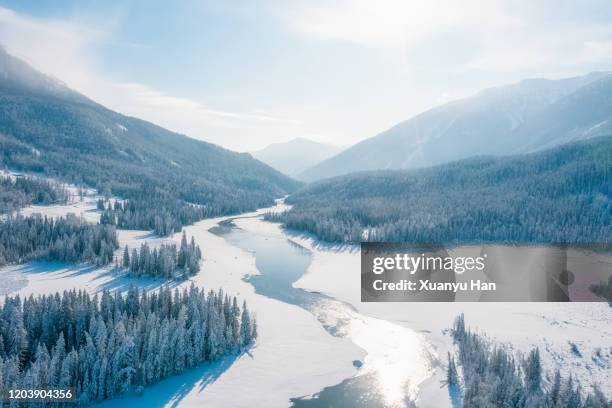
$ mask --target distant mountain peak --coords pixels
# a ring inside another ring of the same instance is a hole
[[[5,93],[28,94],[38,94],[81,103],[96,104],[92,100],[68,87],[63,81],[40,72],[22,60],[8,53],[6,49],[0,46],[0,91]]]
[[[303,137],[297,137],[285,142],[272,143],[263,149],[250,153],[256,158],[276,169],[288,175],[299,178],[299,174],[304,170],[336,154],[341,150],[339,147],[329,144],[317,142]]]

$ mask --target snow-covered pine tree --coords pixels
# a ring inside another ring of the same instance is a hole
[[[447,369],[446,384],[450,386],[455,386],[459,384],[458,374],[457,371],[454,357],[448,352],[447,359]]]
[[[240,308],[233,297],[228,297],[222,292],[205,292],[193,285],[181,291],[164,288],[151,295],[131,287],[126,295],[104,291],[101,296],[92,297],[84,291],[69,291],[59,294],[30,297],[22,303],[18,297],[7,297],[0,309],[0,339],[8,339],[4,354],[0,353],[0,389],[27,387],[43,388],[74,387],[80,405],[86,405],[114,397],[133,389],[142,391],[143,387],[225,354],[239,351],[244,345],[231,338],[235,330],[233,318],[226,319],[224,304],[230,304],[229,312],[243,317],[240,321],[247,333],[249,323],[253,329],[257,325],[248,312]]]
[[[129,249],[127,245],[125,245],[124,252],[123,251],[122,266],[126,269],[130,267],[130,262]]]

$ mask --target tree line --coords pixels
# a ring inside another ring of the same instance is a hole
[[[459,400],[464,408],[501,407],[550,408],[612,408],[612,401],[607,398],[596,385],[589,391],[583,389],[570,373],[564,378],[557,368],[552,379],[543,372],[540,354],[538,348],[532,349],[526,358],[517,359],[504,346],[491,344],[486,338],[466,328],[464,316],[460,315],[455,321],[451,334],[458,349],[457,355],[448,354],[446,383],[452,398]],[[457,368],[461,367],[461,376]]]
[[[200,269],[201,251],[199,245],[196,245],[193,236],[189,245],[184,230],[183,233],[180,246],[178,250],[176,244],[163,244],[158,248],[151,250],[147,243],[142,243],[140,249],[133,248],[131,255],[128,246],[125,246],[121,263],[121,266],[126,269],[132,274],[136,276],[149,276],[173,279],[195,275]]]
[[[91,224],[71,213],[65,217],[53,218],[36,214],[30,217],[16,216],[10,216],[0,223],[0,266],[13,263],[21,263],[36,259],[44,259],[69,262],[90,262],[99,265],[104,265],[113,261],[114,252],[119,246],[116,231],[113,226]]]
[[[0,213],[7,214],[32,204],[46,205],[49,204],[64,203],[68,201],[70,197],[69,191],[62,185],[56,182],[36,177],[28,176],[0,176]]]
[[[288,197],[287,202],[293,207],[285,213],[266,214],[266,219],[283,222],[286,227],[313,233],[322,239],[335,242],[353,242],[368,241],[470,243],[479,242],[544,243],[608,243],[612,236],[612,137],[602,137],[533,154],[501,158],[474,158],[421,170],[366,172],[329,179],[310,185]]]
[[[116,397],[129,391],[143,392],[143,387],[201,364],[248,348],[257,337],[257,324],[244,302],[241,308],[236,298],[224,294],[222,290],[207,292],[193,285],[181,291],[164,288],[149,294],[132,286],[125,295],[105,291],[100,296],[74,290],[48,295],[30,296],[22,300],[19,296],[7,297],[0,311],[0,392],[5,396],[8,389],[74,388],[78,405],[83,406]],[[40,406],[57,406],[51,403],[41,403]]]
[[[97,206],[102,212],[100,222],[104,224],[116,225],[118,228],[132,230],[136,229],[147,230],[153,230],[158,236],[167,236],[180,231],[184,225],[188,225],[207,217],[216,215],[212,209],[206,206],[191,204],[175,199],[171,199],[160,196],[154,196],[143,199],[116,200],[113,205],[109,200],[106,205],[104,200],[99,200]]]

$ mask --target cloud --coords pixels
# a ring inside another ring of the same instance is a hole
[[[578,63],[595,63],[602,60],[608,60],[612,59],[612,38],[604,40],[588,41],[584,42],[582,50],[578,55],[577,60]]]
[[[452,100],[452,99],[451,95],[445,92],[444,92],[437,98],[436,102],[440,105],[446,104],[447,103]]]
[[[92,69],[84,55],[86,46],[98,40],[103,36],[102,32],[67,21],[53,20],[41,21],[23,16],[9,9],[0,7],[0,43],[12,54],[26,61],[36,68],[42,70],[48,74],[62,80],[70,86],[81,89],[88,81],[88,72]]]
[[[449,0],[415,1],[405,0],[382,0],[374,2],[365,0],[345,0],[337,2],[313,2],[288,14],[285,20],[291,29],[297,32],[323,40],[337,40],[372,47],[403,47],[412,45],[434,33],[471,27],[475,25],[488,26],[513,24],[512,20],[498,11],[495,1],[468,1],[460,2]]]
[[[115,91],[132,96],[131,101],[156,109],[162,109],[179,110],[184,113],[191,112],[201,115],[229,119],[233,121],[264,122],[292,124],[297,125],[302,123],[297,120],[273,116],[258,110],[252,112],[240,113],[212,109],[195,100],[168,95],[151,87],[137,83],[129,83],[116,83],[112,85]]]
[[[154,38],[147,44],[116,42],[122,28],[134,22],[120,11],[117,16],[72,17],[67,19],[35,18],[0,7],[0,41],[9,51],[93,99],[119,112],[145,119],[170,129],[240,151],[260,149],[265,144],[308,135],[347,144],[373,135],[412,115],[451,99],[468,96],[484,88],[516,81],[526,77],[559,77],[609,69],[612,65],[612,14],[607,1],[590,0],[578,5],[547,0],[536,2],[504,0],[378,0],[313,0],[308,2],[269,2],[256,6],[245,4],[219,7],[214,38],[227,40],[228,44],[212,41],[199,49],[198,60],[215,57],[216,67],[201,76],[211,83],[221,78],[212,95],[178,95],[168,86],[143,83],[140,78],[120,75],[121,69],[133,70],[129,60],[112,61],[117,68],[114,73],[101,69],[99,63],[109,50],[137,51],[147,47],[159,47],[159,55],[170,55],[189,62],[191,57],[172,54],[171,42],[161,44]],[[243,65],[235,64],[222,75],[215,71],[224,64],[242,58],[251,63],[264,82],[244,80]],[[242,33],[256,32],[246,43],[242,35],[234,37],[224,35],[239,20]],[[179,66],[167,69],[168,75],[182,75]],[[179,16],[175,16],[173,30],[182,30]],[[184,36],[195,34],[187,29]]]
[[[561,76],[573,74],[582,74],[595,69],[609,69],[612,62],[612,26],[592,23],[584,24],[567,23],[563,24],[545,25],[530,24],[526,23],[516,31],[498,33],[496,37],[483,43],[483,48],[478,56],[459,68],[458,70],[476,72],[485,71],[501,73],[538,73],[544,76],[554,76],[554,72]]]
[[[487,71],[502,74],[511,71],[515,73],[578,72],[590,64],[610,64],[612,56],[612,25],[597,11],[606,3],[589,2],[590,7],[575,6],[589,11],[579,12],[571,7],[564,8],[554,2],[518,2],[495,0],[468,0],[464,1],[442,0],[423,1],[407,0],[382,0],[374,2],[365,0],[314,1],[284,12],[282,19],[293,32],[315,40],[342,43],[395,52],[398,63],[414,49],[420,49],[419,57],[431,60],[411,64],[454,73]],[[469,59],[447,67],[429,66],[445,53],[458,54]]]
[[[95,45],[108,42],[116,21],[111,18],[104,26],[96,27],[82,22],[50,19],[37,19],[17,13],[9,9],[0,7],[0,43],[12,54],[24,60],[42,72],[58,79],[94,100],[121,113],[141,118],[193,137],[197,137],[238,150],[247,150],[259,144],[249,136],[255,134],[282,132],[289,133],[302,123],[297,120],[283,117],[260,110],[237,112],[215,109],[200,101],[172,95],[146,84],[119,80],[107,76],[95,65]],[[139,45],[126,44],[130,47]]]

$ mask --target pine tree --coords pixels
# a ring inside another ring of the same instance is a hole
[[[252,341],[252,337],[251,317],[248,310],[246,300],[243,302],[242,311],[240,328],[241,340],[241,345],[244,346],[248,345]]]
[[[188,249],[187,242],[186,232],[184,231],[183,231],[178,258],[177,264],[178,268],[183,268],[186,266],[187,262]]]
[[[548,406],[551,408],[560,408],[561,384],[561,374],[558,368],[555,372],[553,381],[552,386],[548,394]]]
[[[462,312],[462,314],[458,316],[455,320],[453,330],[453,337],[455,341],[460,342],[464,340],[466,335],[466,330],[464,314]]]
[[[126,244],[124,250],[123,255],[123,259],[122,264],[124,268],[129,268],[130,264],[129,248]]]
[[[540,349],[536,348],[531,351],[527,359],[526,364],[525,372],[526,380],[529,392],[533,394],[539,392],[541,387],[541,379],[542,373],[540,358],[539,350]]]
[[[251,335],[251,339],[253,340],[257,339],[258,335],[257,322],[256,320],[252,318],[251,320],[252,330]]]
[[[454,386],[458,385],[459,382],[458,375],[455,362],[454,357],[451,356],[450,352],[448,352],[448,356],[447,371],[446,383],[450,386]]]

